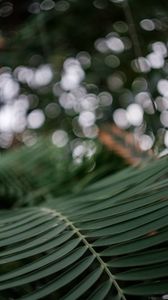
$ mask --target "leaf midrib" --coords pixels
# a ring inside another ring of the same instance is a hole
[[[68,217],[59,212],[55,209],[54,212],[55,214],[60,220],[65,222],[74,232],[80,239],[92,254],[97,260],[100,263],[101,267],[108,276],[111,282],[115,287],[117,291],[120,296],[120,299],[127,300],[122,290],[115,279],[114,275],[111,272],[107,265],[93,247],[87,240],[86,238],[74,224],[68,218]]]

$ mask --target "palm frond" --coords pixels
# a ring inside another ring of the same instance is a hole
[[[5,208],[16,206],[31,205],[35,203],[37,198],[39,202],[43,202],[48,191],[53,193],[56,192],[57,196],[61,194],[72,192],[73,188],[75,184],[73,184],[82,172],[83,178],[87,173],[87,163],[83,166],[79,165],[74,165],[70,152],[64,148],[60,149],[53,145],[49,139],[50,138],[43,138],[31,147],[22,147],[13,150],[1,155],[0,166],[0,195],[1,199],[0,203],[0,207]]]
[[[33,300],[43,299],[62,299],[66,300],[85,299],[118,299],[122,300],[130,299],[130,295],[141,296],[165,295],[168,291],[168,197],[167,193],[168,183],[167,175],[168,159],[164,158],[139,169],[128,168],[114,175],[103,179],[85,188],[83,192],[75,196],[55,198],[51,193],[48,197],[44,207],[23,208],[10,211],[0,211],[0,289],[3,297],[9,298]]]
[[[24,146],[10,150],[0,156],[0,195],[1,199],[0,204],[0,208],[6,208],[37,205],[45,201],[45,198],[48,193],[52,193],[58,197],[63,194],[76,193],[80,191],[91,182],[96,180],[109,173],[113,173],[122,168],[127,167],[119,158],[113,157],[110,152],[106,151],[99,142],[95,142],[97,149],[96,153],[91,157],[86,159],[80,164],[75,164],[71,154],[70,149],[65,148],[57,148],[48,137],[41,137],[36,144],[30,147],[24,147]]]

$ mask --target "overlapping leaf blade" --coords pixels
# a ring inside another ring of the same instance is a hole
[[[168,160],[167,158],[151,163],[147,166],[137,170],[130,168],[97,183],[85,189],[81,195],[57,198],[51,193],[45,207],[36,207],[19,209],[12,212],[3,211],[0,221],[0,288],[2,293],[17,288],[21,299],[40,299],[52,296],[54,292],[56,299],[115,299],[129,299],[129,295],[163,295],[168,293],[168,222],[168,198],[167,191],[168,187],[167,172]]]

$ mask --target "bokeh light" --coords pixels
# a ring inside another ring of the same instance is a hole
[[[27,24],[22,22],[23,26],[7,31],[2,28],[0,35],[0,49],[4,58],[11,47],[14,58],[10,62],[10,54],[1,65],[0,72],[0,147],[4,149],[10,148],[13,143],[22,142],[28,146],[33,145],[37,140],[39,135],[46,132],[52,136],[53,143],[60,148],[70,144],[73,139],[80,139],[80,144],[75,153],[85,153],[73,157],[85,157],[87,147],[83,140],[94,141],[99,135],[102,124],[114,122],[119,128],[130,131],[139,142],[142,152],[156,146],[158,138],[162,148],[167,147],[168,108],[168,64],[167,60],[168,54],[166,32],[168,26],[164,9],[158,3],[158,14],[154,11],[147,11],[145,7],[143,15],[139,9],[138,15],[133,17],[134,24],[129,21],[124,10],[127,1],[121,0],[113,0],[109,1],[95,0],[89,4],[91,15],[87,14],[85,9],[89,3],[80,4],[75,1],[61,0],[57,1],[51,0],[25,2]],[[4,1],[0,6],[0,17],[7,20],[15,14],[15,4],[9,1]],[[77,17],[77,11],[82,25],[77,27],[74,21]],[[10,33],[14,42],[10,43]],[[17,37],[15,41],[14,31]],[[97,24],[104,24],[98,27]]]
[[[56,130],[52,135],[52,140],[53,144],[60,148],[65,146],[68,142],[68,134],[63,130]]]

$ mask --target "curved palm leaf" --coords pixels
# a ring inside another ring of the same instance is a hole
[[[2,295],[7,298],[34,300],[45,298],[70,300],[81,299],[99,300],[108,299],[129,299],[130,295],[143,296],[168,294],[168,197],[167,193],[168,183],[167,174],[168,158],[153,162],[140,170],[130,168],[91,185],[79,195],[59,198],[49,195],[45,207],[37,207],[17,209],[12,211],[0,211],[0,288]]]

